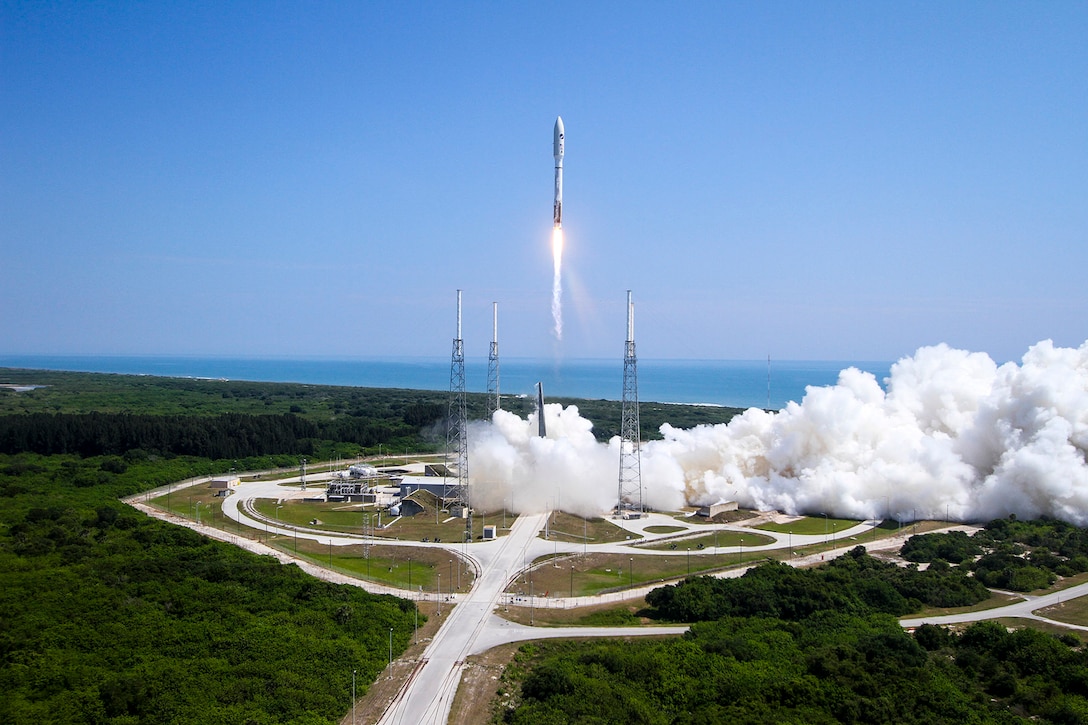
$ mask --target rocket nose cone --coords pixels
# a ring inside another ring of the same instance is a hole
[[[558,158],[563,156],[564,150],[564,125],[561,117],[557,117],[554,128],[553,143],[553,155]]]

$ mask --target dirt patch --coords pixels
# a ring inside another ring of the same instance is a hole
[[[498,646],[479,655],[469,657],[466,661],[461,680],[452,705],[448,725],[474,725],[489,721],[497,698],[506,694],[500,691],[503,687],[502,675],[523,642],[518,642]]]
[[[593,615],[601,616],[606,613],[623,611],[635,615],[647,607],[645,600],[640,598],[619,603],[613,602],[591,606],[567,609],[533,608],[521,606],[500,607],[496,609],[496,614],[506,619],[520,624],[545,627],[553,626],[558,627],[585,625],[587,619]],[[661,623],[640,616],[640,623],[659,627]]]
[[[437,604],[431,602],[418,602],[419,612],[427,617],[427,621],[418,629],[416,642],[408,647],[392,664],[382,671],[355,705],[354,722],[358,725],[374,724],[379,720],[415,670],[421,665],[423,652],[441,625],[444,624],[451,610],[450,605],[443,605],[439,616]],[[341,725],[351,725],[353,721],[350,710],[341,721]]]

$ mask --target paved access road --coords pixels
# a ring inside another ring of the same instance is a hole
[[[925,624],[938,624],[943,625],[965,623],[990,619],[1005,618],[1027,618],[1049,623],[1056,626],[1087,631],[1088,627],[1071,624],[1047,618],[1035,612],[1088,594],[1088,582],[1068,589],[1039,596],[1029,596],[1009,591],[1010,595],[1023,597],[1022,601],[991,609],[957,614],[905,619],[899,621],[904,628],[913,628]]]

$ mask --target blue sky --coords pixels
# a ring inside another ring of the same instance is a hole
[[[626,289],[634,290],[639,355],[654,358],[891,360],[940,341],[1009,361],[1041,338],[1076,347],[1088,337],[1088,5],[1082,2],[726,3],[1,3],[0,20],[0,348],[7,353],[211,354],[233,356],[447,356],[455,329],[455,289],[464,289],[466,352],[486,356],[492,300],[500,303],[500,350],[509,357],[621,357]],[[567,127],[564,191],[564,340],[551,336],[551,127],[560,113]]]

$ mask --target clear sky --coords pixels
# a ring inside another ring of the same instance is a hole
[[[626,289],[634,290],[639,355],[650,358],[891,360],[940,341],[1010,361],[1041,338],[1076,347],[1088,336],[1088,2],[807,2],[343,3],[0,3],[0,350],[9,353],[211,354],[233,356],[448,356],[455,329],[455,289],[464,289],[466,353],[487,356],[492,300],[500,303],[500,350],[506,357],[622,357]],[[559,114],[566,125],[564,196],[564,340],[551,336],[552,125]]]

